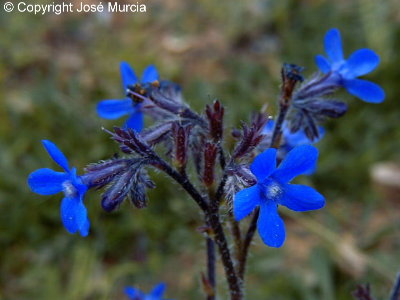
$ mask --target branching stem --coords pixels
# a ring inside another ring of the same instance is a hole
[[[202,209],[205,215],[206,220],[206,224],[209,224],[213,232],[214,241],[218,247],[221,258],[225,271],[229,287],[231,298],[231,300],[243,300],[243,295],[241,282],[236,273],[229,248],[223,228],[221,223],[218,209],[220,205],[215,205],[216,201],[212,201],[211,205],[209,205],[209,201],[202,196],[193,185],[188,178],[183,176],[175,170],[166,162],[162,158],[158,157],[153,163],[153,165],[166,173],[182,186]]]
[[[292,100],[293,92],[297,81],[291,76],[287,76],[287,72],[286,74],[284,68],[282,71],[283,84],[282,87],[281,96],[279,104],[279,111],[278,116],[275,122],[275,126],[273,132],[270,144],[270,148],[279,148],[281,141],[282,131],[282,127],[285,120],[290,107]],[[243,281],[246,267],[249,248],[254,236],[257,227],[257,223],[259,215],[259,207],[257,207],[253,214],[253,216],[245,236],[242,246],[242,252],[240,256],[239,262],[238,273],[239,278]]]

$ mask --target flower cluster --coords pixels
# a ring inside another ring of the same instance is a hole
[[[338,118],[344,115],[348,109],[347,104],[341,101],[333,100],[329,98],[338,88],[343,87],[351,94],[366,102],[377,103],[384,101],[385,94],[382,88],[378,85],[372,82],[356,78],[374,70],[379,65],[379,56],[373,51],[369,49],[361,49],[356,51],[346,60],[344,58],[340,33],[338,29],[331,29],[326,33],[324,44],[327,58],[321,55],[316,56],[316,63],[322,73],[317,74],[303,84],[298,90],[294,92],[290,113],[290,117],[288,121],[291,132],[296,132],[300,130],[304,130],[308,138],[312,140],[319,137],[318,124],[326,118]]]
[[[65,171],[57,172],[47,168],[37,170],[29,176],[28,183],[33,192],[43,195],[51,195],[62,191],[65,196],[61,204],[61,218],[66,229],[71,233],[79,232],[83,236],[88,235],[90,225],[84,203],[84,197],[88,189],[105,189],[101,201],[102,208],[109,212],[117,209],[127,197],[136,208],[144,208],[148,205],[147,190],[156,187],[147,172],[148,167],[164,173],[180,185],[203,211],[208,255],[207,276],[203,275],[208,299],[214,299],[217,292],[215,276],[215,260],[214,247],[218,248],[232,299],[242,299],[243,293],[242,283],[249,246],[257,228],[263,242],[270,247],[281,247],[284,243],[286,235],[285,225],[277,210],[280,205],[294,211],[308,211],[323,208],[326,199],[312,187],[291,183],[298,175],[311,175],[317,168],[318,150],[313,145],[324,136],[325,131],[321,124],[326,118],[339,118],[347,112],[348,104],[330,97],[338,88],[343,87],[351,94],[367,102],[378,103],[384,101],[384,92],[377,84],[357,78],[372,71],[379,64],[379,58],[372,50],[362,49],[355,52],[346,60],[343,55],[340,34],[337,29],[332,29],[325,35],[325,49],[328,58],[318,55],[316,61],[321,72],[306,81],[302,74],[303,68],[293,64],[284,64],[282,70],[282,86],[279,102],[279,112],[275,118],[264,113],[253,113],[249,123],[243,122],[241,128],[232,130],[234,145],[225,141],[226,136],[224,120],[225,108],[218,99],[211,105],[207,105],[202,113],[196,113],[184,102],[180,86],[175,83],[160,79],[155,66],[147,66],[140,81],[130,66],[123,61],[120,66],[125,97],[121,99],[102,100],[97,107],[98,114],[104,119],[115,119],[128,115],[124,126],[105,130],[118,145],[123,154],[86,166],[84,175],[77,176],[76,168],[71,168],[64,154],[50,141],[43,141],[43,145],[51,157]],[[159,284],[148,295],[130,286],[125,291],[131,300],[162,300],[165,284]],[[223,215],[229,216],[236,258],[231,252],[226,233]],[[239,222],[251,214],[252,219],[246,233]],[[151,126],[144,128],[144,113],[154,121]]]

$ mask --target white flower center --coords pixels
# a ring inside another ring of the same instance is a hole
[[[66,180],[68,181],[63,182],[63,190],[67,198],[71,198],[76,197],[78,192],[77,190],[70,180]]]
[[[282,188],[279,183],[278,183],[275,181],[271,181],[266,185],[265,190],[265,195],[267,199],[275,200],[277,198],[281,196],[283,192]]]

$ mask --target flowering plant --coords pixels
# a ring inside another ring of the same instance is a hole
[[[313,144],[323,137],[325,130],[320,125],[326,118],[338,118],[344,115],[349,107],[343,102],[329,97],[342,86],[351,94],[367,102],[378,103],[384,100],[384,92],[377,84],[356,78],[370,72],[379,64],[379,58],[372,50],[362,49],[354,52],[347,61],[343,56],[339,31],[333,28],[325,36],[325,48],[328,58],[317,56],[316,61],[320,71],[307,80],[302,77],[303,68],[293,64],[284,64],[282,70],[282,86],[278,104],[279,110],[275,118],[264,112],[255,113],[248,124],[243,122],[241,128],[232,130],[231,135],[237,141],[232,149],[227,148],[225,141],[228,135],[224,121],[225,107],[217,100],[206,106],[203,113],[196,113],[184,102],[180,87],[172,82],[161,80],[155,67],[149,65],[140,81],[127,63],[120,65],[125,98],[100,101],[97,108],[100,118],[117,119],[125,115],[129,116],[124,125],[106,131],[119,146],[123,156],[87,165],[83,175],[78,176],[75,168],[70,169],[66,158],[53,142],[43,141],[44,146],[54,161],[63,168],[65,172],[58,172],[48,169],[37,170],[28,177],[28,184],[37,194],[48,195],[63,191],[65,195],[61,205],[61,215],[64,226],[71,233],[79,232],[83,237],[89,233],[89,223],[83,197],[88,190],[104,188],[101,204],[105,211],[113,212],[127,197],[138,210],[148,205],[146,191],[156,186],[146,171],[151,167],[166,174],[180,186],[195,202],[201,211],[204,219],[204,225],[201,229],[205,236],[207,268],[202,281],[207,300],[216,299],[216,248],[223,266],[231,300],[244,299],[244,279],[249,249],[257,228],[263,242],[269,247],[281,247],[286,239],[285,225],[278,212],[278,206],[284,206],[295,211],[306,211],[320,209],[325,205],[325,197],[312,187],[291,183],[294,178],[303,174],[312,174],[315,170],[319,152]],[[165,285],[158,285],[148,296],[135,288],[126,288],[126,294],[132,299],[162,299]],[[144,128],[144,114],[154,120],[152,125]],[[250,215],[251,219],[248,228],[241,221]],[[228,243],[233,240],[233,252]]]

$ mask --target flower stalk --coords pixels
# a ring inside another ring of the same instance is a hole
[[[117,157],[87,166],[83,175],[77,175],[77,169],[69,167],[68,161],[62,152],[50,141],[42,141],[51,158],[65,171],[57,172],[46,168],[35,171],[28,177],[28,183],[33,191],[39,194],[48,195],[63,192],[65,196],[61,205],[61,217],[64,225],[70,233],[88,234],[90,225],[83,199],[88,189],[105,188],[101,201],[104,209],[110,212],[118,208],[125,199],[129,197],[134,207],[141,209],[148,205],[146,190],[156,187],[147,172],[147,168],[155,168],[165,173],[182,187],[185,192],[194,200],[203,213],[206,256],[206,273],[201,275],[207,300],[215,300],[217,296],[217,280],[216,276],[217,250],[223,266],[231,300],[244,300],[244,279],[250,246],[257,228],[263,242],[270,247],[281,247],[285,239],[285,225],[278,212],[278,204],[295,211],[306,211],[322,208],[325,203],[324,197],[311,187],[290,183],[298,175],[312,173],[316,166],[318,151],[312,144],[318,141],[325,131],[318,125],[326,118],[338,118],[344,115],[348,108],[344,102],[324,98],[343,86],[351,94],[367,102],[378,103],[384,100],[384,92],[377,84],[357,78],[375,69],[380,59],[372,50],[362,49],[355,52],[346,60],[343,55],[339,30],[331,29],[325,37],[325,48],[328,57],[316,56],[316,62],[323,75],[318,74],[297,89],[297,85],[303,81],[303,68],[293,64],[284,64],[281,72],[282,80],[277,116],[274,121],[261,113],[253,114],[249,124],[242,122],[242,128],[233,131],[232,135],[237,141],[233,149],[224,149],[224,117],[225,109],[219,101],[207,106],[201,115],[195,112],[183,101],[180,87],[172,82],[161,80],[154,66],[148,66],[139,80],[128,63],[122,62],[120,68],[125,95],[123,99],[101,101],[97,107],[98,114],[104,119],[117,119],[124,116],[128,116],[123,127],[114,127],[113,132],[106,130],[117,143],[124,157]],[[166,286],[160,283],[149,295],[161,300]],[[146,295],[134,288],[129,288],[126,292],[129,297],[142,300]],[[397,280],[390,300],[398,300],[400,293],[400,280]],[[249,215],[253,215],[246,232],[240,226],[240,221]],[[154,124],[144,130],[144,113],[154,119]],[[196,170],[197,180],[192,180],[191,165]],[[156,149],[166,149],[166,153],[159,154]],[[233,253],[228,242],[233,240],[234,246]]]

